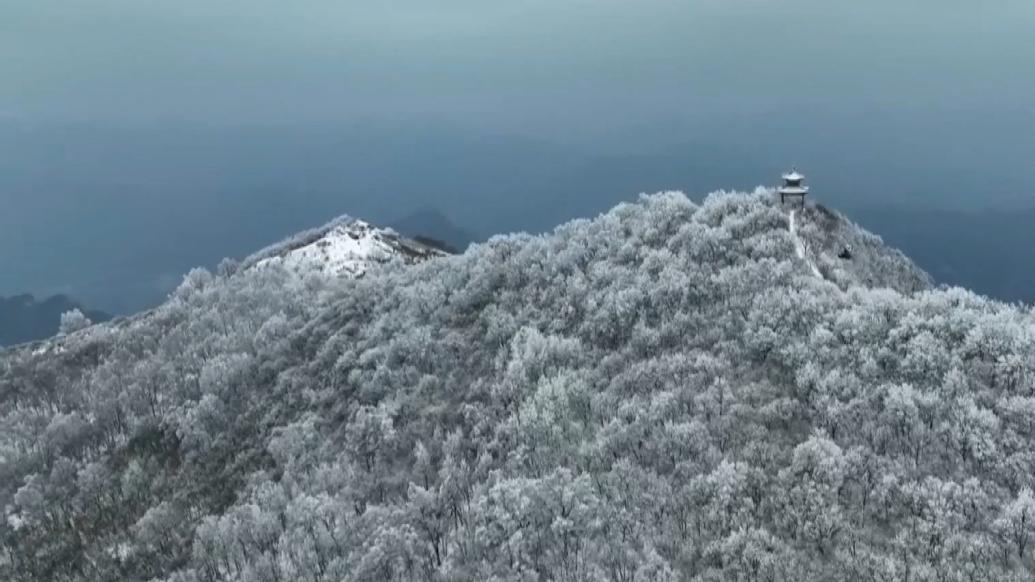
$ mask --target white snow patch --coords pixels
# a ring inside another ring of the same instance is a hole
[[[789,231],[792,236],[795,245],[796,255],[807,263],[813,275],[819,278],[823,278],[821,273],[815,263],[807,255],[806,248],[803,242],[797,233],[795,217],[796,210],[791,210],[789,214]]]
[[[128,543],[125,542],[121,542],[116,545],[115,554],[121,561],[125,561],[129,557],[132,555],[132,551],[133,547]]]
[[[363,274],[372,263],[388,261],[393,253],[392,247],[384,241],[379,230],[362,221],[356,221],[350,224],[336,226],[319,239],[311,243],[291,250],[281,256],[264,259],[255,266],[260,266],[277,262],[282,262],[284,266],[297,272],[312,270],[328,275],[337,276],[343,275],[357,277]]]
[[[66,352],[68,350],[64,346],[51,339],[43,343],[38,347],[32,350],[31,355],[36,356],[45,355],[50,353],[59,354]]]
[[[134,548],[130,543],[123,541],[105,548],[107,554],[112,558],[124,563],[133,553]]]
[[[14,531],[18,531],[24,523],[24,521],[21,516],[16,513],[11,513],[7,515],[7,523]]]

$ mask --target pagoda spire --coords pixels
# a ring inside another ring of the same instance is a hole
[[[805,197],[810,189],[803,184],[805,176],[799,172],[796,167],[792,167],[791,171],[784,173],[782,177],[784,184],[777,189],[782,205],[788,197],[793,198],[797,197],[802,207],[804,207]]]

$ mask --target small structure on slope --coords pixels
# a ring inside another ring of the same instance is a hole
[[[804,175],[798,172],[795,167],[791,171],[782,175],[784,183],[778,190],[780,196],[781,204],[785,203],[788,198],[797,198],[801,206],[804,207],[805,197],[809,190],[808,186],[803,185]]]

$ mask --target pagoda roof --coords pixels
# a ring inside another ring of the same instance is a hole
[[[778,189],[778,193],[788,195],[804,195],[808,193],[809,189],[807,186],[785,186]]]
[[[791,181],[801,181],[806,177],[795,170],[792,170],[791,172],[783,174],[782,177],[784,180]]]

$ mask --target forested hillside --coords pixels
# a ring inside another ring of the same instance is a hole
[[[988,300],[960,289],[935,289],[909,261],[834,213],[810,207],[797,217],[806,259],[799,259],[786,214],[765,190],[750,194],[716,193],[697,206],[680,193],[658,194],[539,236],[500,236],[455,255],[412,264],[392,261],[354,280],[267,262],[262,268],[193,271],[166,304],[148,314],[4,353],[0,360],[0,580],[310,581],[509,580],[619,581],[812,580],[1030,580],[1035,570],[1035,319],[1031,311]]]

